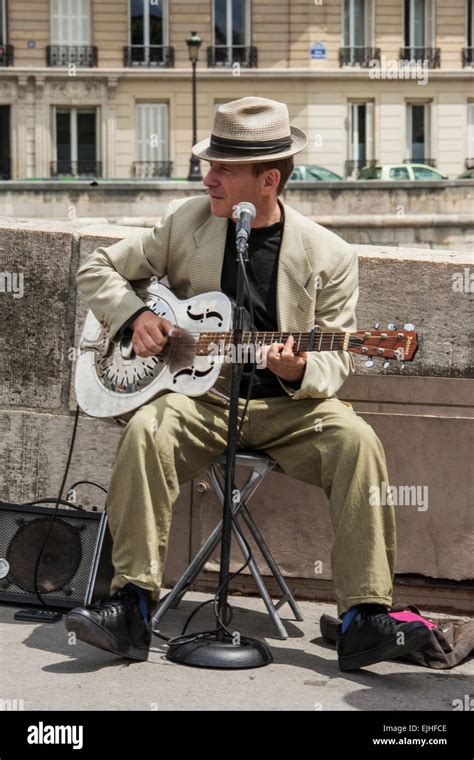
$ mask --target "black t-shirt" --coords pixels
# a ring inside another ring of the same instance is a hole
[[[252,229],[249,237],[247,273],[254,307],[254,324],[258,331],[278,331],[276,296],[278,262],[284,223],[283,208],[282,218],[277,222],[269,226]],[[221,290],[231,298],[236,299],[237,275],[237,263],[235,259],[235,223],[229,218],[221,279]],[[257,369],[252,388],[251,398],[261,398],[287,395],[272,370],[266,369]],[[241,381],[240,398],[246,398],[248,389],[249,376],[244,374]],[[252,366],[247,363],[244,367],[244,373],[251,372]],[[248,309],[247,293],[243,304]]]

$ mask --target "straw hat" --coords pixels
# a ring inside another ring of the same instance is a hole
[[[211,136],[195,144],[192,148],[192,153],[200,159],[225,163],[245,163],[275,160],[289,157],[301,151],[306,147],[307,139],[303,131],[290,125],[288,110],[286,104],[266,98],[250,96],[229,102],[219,106],[216,112]]]

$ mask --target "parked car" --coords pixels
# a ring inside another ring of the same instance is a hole
[[[460,175],[459,175],[458,179],[474,179],[474,167],[470,168],[465,171]]]
[[[371,179],[386,180],[442,180],[447,179],[447,177],[431,167],[421,163],[404,163],[402,164],[396,164],[370,167],[366,167],[361,170],[358,175],[358,179],[367,180]]]
[[[342,177],[336,173],[330,170],[320,166],[308,165],[300,165],[295,167],[290,179],[292,180],[311,181],[342,181]]]

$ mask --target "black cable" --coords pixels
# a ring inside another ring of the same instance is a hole
[[[47,608],[53,608],[42,597],[38,585],[38,573],[39,567],[53,523],[56,517],[59,504],[63,502],[62,498],[67,477],[72,457],[76,436],[80,410],[79,405],[76,408],[72,435],[66,465],[59,493],[57,499],[53,500],[45,500],[56,502],[49,524],[36,564],[34,576],[35,590],[36,595],[41,604]]]
[[[93,481],[89,480],[79,480],[69,487],[68,492],[68,493],[72,490],[77,486],[81,484],[89,484],[94,486],[106,493],[108,492],[106,488],[103,486]]]
[[[185,622],[182,633],[179,637],[169,638],[154,632],[156,636],[167,640],[170,646],[175,646],[186,641],[192,641],[206,635],[217,633],[222,629],[232,638],[232,633],[227,627],[233,618],[232,607],[227,603],[226,608],[231,610],[231,618],[224,622],[219,615],[218,606],[218,597],[222,589],[227,585],[245,569],[253,557],[252,550],[245,537],[241,532],[241,536],[248,554],[248,558],[242,566],[218,587],[213,599],[202,603],[189,615]],[[190,634],[186,638],[184,634],[192,619],[201,608],[210,603],[214,604],[214,612],[218,627],[217,629],[197,634]],[[243,276],[244,286],[246,290],[252,337],[256,331],[254,319],[254,305],[250,285],[242,256],[239,254],[238,261]],[[238,439],[240,436],[247,411],[256,374],[256,368],[255,353],[249,378],[246,399],[238,430]],[[233,513],[231,518],[234,525],[239,529],[238,523]],[[251,342],[255,352],[258,350],[258,344],[256,340]],[[233,486],[235,491],[236,485],[234,481]]]
[[[58,503],[77,510],[80,511],[85,511],[84,507],[63,499],[51,498],[47,498],[43,499],[40,499],[30,502],[25,503],[18,506],[35,506],[40,504],[53,503],[57,504]]]
[[[253,556],[251,548],[241,532],[241,536],[248,554],[246,562],[219,587],[214,597],[214,611],[219,629],[223,629],[230,637],[232,634],[227,627],[227,623],[222,620],[219,614],[218,605],[218,597],[222,589],[226,586],[246,568]],[[256,331],[254,316],[254,307],[252,294],[242,254],[238,254],[238,264],[240,267],[247,296],[249,315],[252,337]],[[249,403],[254,380],[256,376],[256,354],[255,354],[248,384],[246,400],[238,430],[238,439],[241,432]],[[232,510],[231,519],[233,524],[239,531],[239,526]],[[257,351],[257,340],[252,343],[255,352]],[[234,481],[232,490],[236,490],[236,485]]]

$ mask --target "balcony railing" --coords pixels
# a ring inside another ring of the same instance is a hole
[[[72,161],[63,160],[59,161],[55,161],[50,163],[51,177],[89,177],[94,178],[101,177],[102,173],[102,163],[95,161],[87,161],[83,160],[77,161]]]
[[[0,44],[0,66],[4,67],[13,65],[14,57],[14,49],[13,45]]]
[[[207,65],[209,68],[221,66],[231,66],[235,64],[248,68],[255,68],[258,64],[258,49],[255,47],[240,46],[236,45],[230,46],[218,45],[207,48]]]
[[[378,163],[378,159],[360,159],[349,159],[345,161],[344,168],[345,177],[349,177],[354,175],[358,173],[362,169],[368,167],[375,167]]]
[[[375,60],[380,61],[380,48],[360,47],[341,47],[339,50],[339,60],[340,66],[355,66],[368,67],[371,60]]]
[[[463,66],[470,66],[474,65],[474,47],[466,47],[462,49],[462,62]]]
[[[404,47],[400,49],[399,59],[406,62],[425,63],[427,64],[428,68],[440,68],[440,48],[426,47]]]
[[[6,180],[11,179],[11,159],[0,156],[0,180]]]
[[[52,67],[61,67],[73,64],[80,67],[97,67],[98,59],[98,50],[96,46],[84,45],[73,46],[69,45],[48,45],[46,48],[46,56],[47,66]]]
[[[124,67],[138,66],[163,67],[174,67],[174,57],[175,51],[174,47],[158,46],[132,45],[123,48],[124,63]]]
[[[134,161],[132,165],[132,173],[134,178],[140,178],[144,179],[151,178],[169,178],[171,175],[173,165],[173,161]]]
[[[414,163],[427,165],[434,168],[436,167],[436,159],[432,158],[418,158],[410,157],[412,158],[407,158],[403,160],[403,163],[407,164],[408,163]]]

